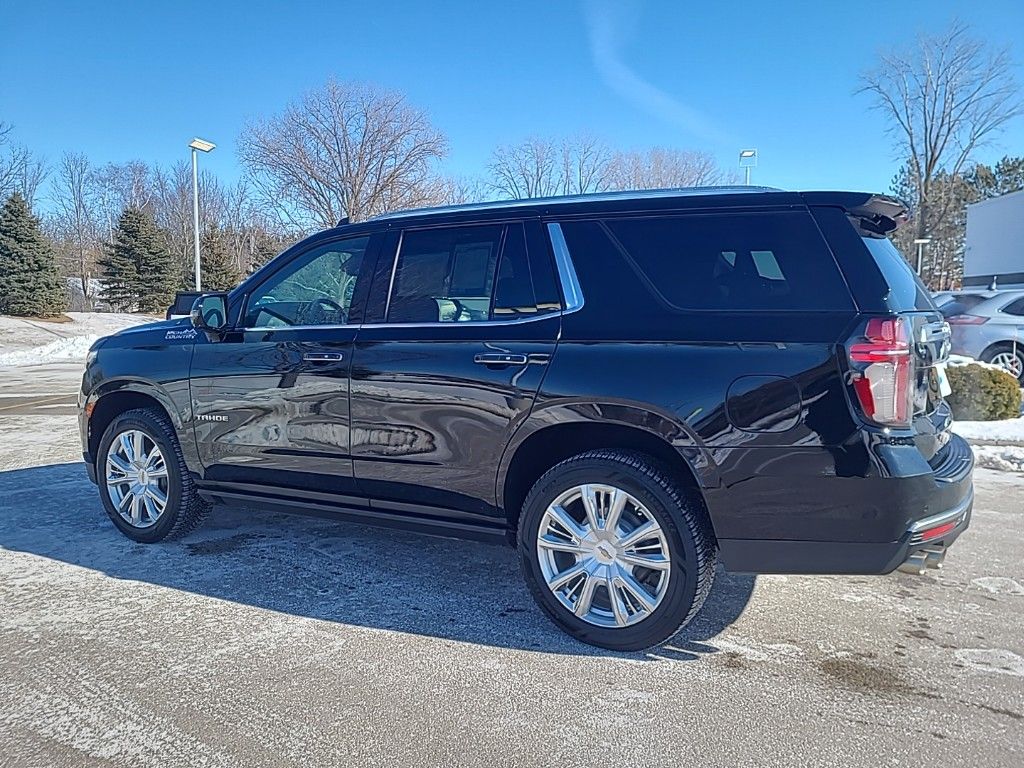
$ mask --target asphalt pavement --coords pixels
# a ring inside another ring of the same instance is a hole
[[[1024,477],[980,469],[974,522],[949,555],[944,569],[919,577],[753,577],[720,573],[705,611],[677,641],[647,653],[618,654],[578,644],[547,623],[522,584],[513,552],[504,548],[259,511],[215,510],[205,526],[180,542],[145,547],[126,540],[108,522],[81,463],[73,417],[43,408],[63,392],[45,372],[14,382],[0,374],[0,394],[42,392],[33,404],[1,399],[0,432],[0,764],[7,766],[257,766],[298,765],[461,766],[743,766],[1024,765]]]

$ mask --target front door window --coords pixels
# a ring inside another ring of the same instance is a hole
[[[243,324],[247,328],[284,328],[302,326],[347,325],[355,285],[369,241],[367,236],[331,243],[300,257],[260,285],[249,298]]]

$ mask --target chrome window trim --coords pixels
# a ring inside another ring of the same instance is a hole
[[[238,332],[255,332],[321,329],[335,329],[390,328],[449,327],[477,327],[503,325],[516,325],[533,322],[558,316],[559,310],[551,310],[534,316],[503,320],[471,321],[441,321],[426,323],[395,323],[381,322],[340,325],[315,325],[258,327],[234,329]]]
[[[357,329],[361,326],[357,324],[332,324],[330,325],[311,325],[277,326],[247,327],[235,329],[235,332],[255,332],[278,331],[308,330],[313,329]]]
[[[365,323],[359,328],[421,328],[428,327],[432,328],[483,327],[490,327],[502,325],[517,325],[534,322],[558,316],[560,314],[556,309],[533,316],[506,320],[466,321],[443,321],[420,323],[390,323],[386,322],[374,323]]]
[[[582,290],[560,224],[556,222],[548,222],[547,227],[554,254],[565,306],[565,312],[573,312],[582,308],[585,302]]]
[[[403,246],[405,230],[399,232],[399,237],[394,252],[385,303],[384,313],[384,321],[386,322],[390,309],[397,269]]]

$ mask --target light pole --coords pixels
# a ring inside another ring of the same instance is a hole
[[[189,145],[191,149],[193,193],[194,244],[194,283],[196,292],[201,291],[200,262],[200,233],[198,179],[197,158],[197,150],[207,153],[215,149],[215,144],[195,137]]]
[[[916,265],[916,272],[920,277],[923,263],[923,250],[925,245],[931,242],[931,238],[918,238],[913,241],[917,246]]]
[[[740,151],[739,156],[739,167],[744,168],[745,178],[745,185],[749,187],[751,178],[751,168],[756,167],[757,163],[757,149],[745,149]]]

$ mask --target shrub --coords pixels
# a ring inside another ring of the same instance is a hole
[[[950,367],[947,372],[952,394],[946,398],[953,412],[954,418],[960,420],[996,420],[1020,417],[1021,391],[1018,381],[1012,374],[990,367],[972,364],[962,366]]]

